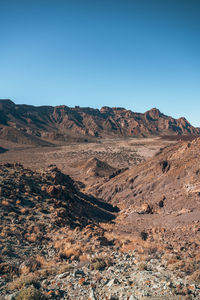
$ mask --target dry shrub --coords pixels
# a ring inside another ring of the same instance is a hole
[[[32,273],[36,271],[37,271],[37,274],[40,274],[43,278],[43,274],[45,278],[46,276],[47,275],[57,273],[52,269],[55,269],[55,261],[51,260],[47,261],[43,256],[39,255],[36,256],[36,257],[29,259],[21,264],[20,267],[20,273],[26,275],[24,274]]]
[[[47,267],[43,269],[38,270],[37,273],[39,276],[39,277],[44,279],[45,278],[46,278],[51,275],[55,275],[59,272],[58,271],[57,267],[53,266],[51,267]]]
[[[60,251],[59,255],[61,259],[69,259],[69,258],[74,260],[78,260],[80,255],[81,255],[81,250],[76,247],[72,248],[73,247],[65,249],[64,249]]]
[[[145,241],[140,238],[132,238],[130,239],[126,239],[123,243],[122,247],[121,247],[120,251],[125,253],[131,251],[136,251],[140,254],[153,255],[155,258],[158,254],[158,253],[160,254],[162,250],[160,246],[158,244],[147,241]]]
[[[150,246],[147,250],[148,254],[154,256],[152,257],[157,258],[158,254],[161,254],[163,252],[156,246]]]
[[[106,266],[106,264],[105,260],[104,260],[101,258],[96,258],[94,259],[93,259],[91,264],[90,267],[92,270],[104,270]]]
[[[88,262],[90,258],[89,257],[87,254],[83,254],[79,256],[80,263],[81,262]]]
[[[45,258],[43,256],[39,255],[36,256],[36,261],[41,265],[39,266],[44,266],[49,265]]]
[[[15,299],[18,300],[44,300],[45,298],[44,296],[40,291],[33,287],[29,287],[24,289],[18,293]]]
[[[71,272],[69,271],[73,270],[73,266],[72,266],[68,264],[64,264],[60,265],[60,266],[57,272],[59,274],[61,274],[67,272]]]
[[[28,234],[26,235],[26,239],[30,242],[36,242],[38,238],[38,236],[34,233],[30,234]]]
[[[64,240],[59,240],[54,243],[54,247],[58,250],[59,250],[59,257],[62,259],[69,259],[78,260],[82,252],[84,246],[79,244],[78,242],[76,245],[74,239],[68,238]]]
[[[7,206],[9,205],[9,202],[6,200],[2,200],[1,203],[2,205]]]
[[[7,234],[3,229],[0,234],[1,237],[6,237]]]
[[[71,240],[67,238],[68,239],[61,240],[57,240],[54,244],[54,248],[59,249],[57,250],[61,249],[60,250],[65,248],[66,249],[71,247],[72,246],[72,242]]]
[[[39,269],[40,269],[41,265],[39,261],[34,257],[32,258],[30,258],[24,261],[20,266],[20,273],[23,274],[27,274],[31,272],[33,272]]]
[[[112,260],[111,262],[110,258],[106,257],[108,258],[99,257],[95,257],[93,258],[92,258],[90,266],[91,270],[103,270],[107,267],[112,265]]]
[[[35,272],[36,273],[31,273],[24,275],[22,275],[14,280],[14,281],[8,284],[8,288],[11,290],[20,289],[29,285],[33,284],[33,285],[38,283],[40,279],[40,278],[39,274]]]
[[[180,271],[186,275],[190,275],[196,271],[199,270],[199,261],[197,260],[193,257],[186,257],[185,259],[179,256],[172,255],[171,258],[168,259],[166,264],[170,270],[176,270]]]
[[[50,205],[52,206],[49,206],[49,211],[53,211],[51,212],[55,211],[55,210],[54,206]]]
[[[13,226],[10,226],[10,231],[15,232],[17,231],[17,227],[15,225],[11,225]]]
[[[145,263],[140,263],[138,266],[138,270],[141,271],[147,270],[147,264]]]
[[[65,251],[65,256],[66,254],[67,258],[71,258],[73,256],[77,258],[80,256],[81,252],[81,250],[76,248],[77,247],[73,248],[67,249]]]
[[[131,251],[132,251],[136,249],[136,245],[135,242],[132,241],[132,242],[129,241],[128,243],[124,243],[121,248],[121,250],[120,248],[121,252],[125,253]]]

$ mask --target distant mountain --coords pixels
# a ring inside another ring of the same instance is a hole
[[[37,107],[29,105],[17,105],[7,98],[6,100],[0,100],[0,138],[19,143],[25,144],[48,145],[48,141],[59,140],[66,141],[71,137],[75,138],[86,137],[140,137],[170,135],[196,135],[200,134],[200,128],[195,128],[184,118],[175,119],[165,115],[155,108],[143,113],[136,113],[124,108],[118,108],[102,107],[100,110],[87,107],[82,108],[78,106],[72,108],[63,105],[54,107],[50,106],[43,106]]]

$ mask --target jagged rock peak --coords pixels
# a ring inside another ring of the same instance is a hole
[[[161,114],[160,110],[156,108],[151,108],[153,109],[148,110],[145,114],[149,116],[153,119],[159,119],[157,118],[161,117],[162,114]]]

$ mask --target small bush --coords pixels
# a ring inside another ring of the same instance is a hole
[[[76,260],[78,259],[81,253],[80,249],[75,248],[71,248],[69,249],[65,249],[64,254],[67,258],[74,258]]]
[[[36,288],[32,287],[27,287],[29,288],[26,288],[20,291],[18,295],[16,296],[16,300],[44,300],[45,298]]]
[[[145,263],[140,263],[138,266],[138,270],[141,271],[147,270],[147,264]]]
[[[111,265],[111,261],[109,259],[105,259],[100,257],[96,257],[94,258],[93,258],[91,262],[91,266],[90,266],[92,270],[104,270],[107,266]]]
[[[20,273],[25,275],[26,274],[31,273],[29,272],[33,272],[39,269],[40,269],[41,265],[40,261],[37,260],[37,258],[33,257],[31,258],[30,258],[24,261],[20,266]]]
[[[40,277],[39,275],[34,273],[29,273],[31,274],[23,275],[22,275],[9,284],[9,286],[8,286],[10,290],[20,289],[26,286],[28,286],[32,284],[36,285],[37,284],[38,284]]]
[[[57,273],[61,274],[62,273],[69,272],[73,270],[73,266],[68,264],[66,264],[62,265],[64,264],[60,265],[59,269],[58,269]]]

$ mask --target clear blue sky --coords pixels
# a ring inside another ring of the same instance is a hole
[[[37,105],[57,105],[64,104],[70,106],[78,105],[83,106],[100,107],[105,105],[112,106],[121,106],[139,112],[143,112],[153,107],[159,108],[163,113],[176,117],[185,116],[194,126],[200,126],[200,0],[79,0],[0,0],[0,98],[10,98],[16,103],[23,103]]]

